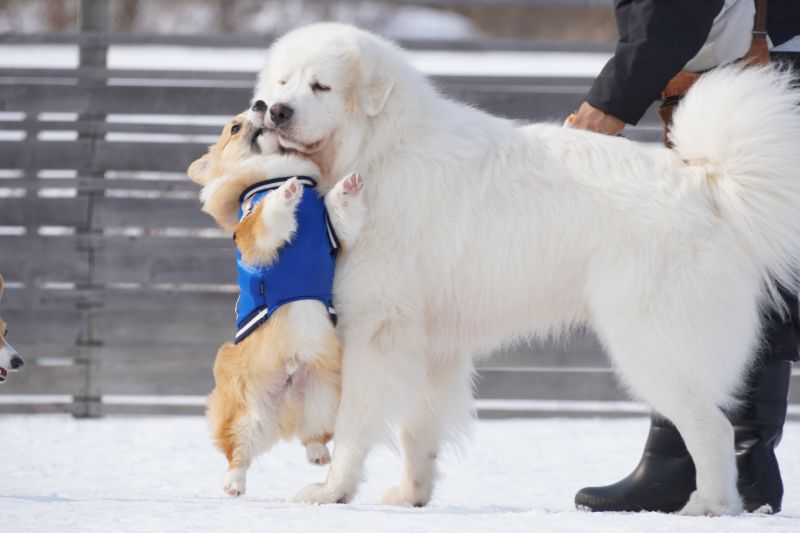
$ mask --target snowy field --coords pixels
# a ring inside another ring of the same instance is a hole
[[[729,532],[800,531],[800,422],[789,423],[778,453],[787,490],[783,513],[775,516],[757,515],[717,518],[692,518],[651,513],[589,513],[576,511],[571,503],[575,491],[583,485],[610,482],[628,473],[638,459],[648,426],[647,419],[552,419],[481,421],[476,424],[474,438],[465,445],[463,454],[446,453],[443,463],[444,475],[431,505],[422,509],[383,507],[372,504],[398,477],[400,465],[395,454],[383,447],[370,456],[367,481],[352,505],[309,506],[291,503],[292,494],[307,483],[322,480],[326,470],[305,464],[303,449],[296,443],[285,443],[260,459],[250,471],[247,496],[233,500],[223,494],[219,484],[226,461],[210,444],[204,420],[200,417],[148,418],[111,418],[79,421],[65,416],[0,416],[0,439],[3,455],[0,489],[0,533],[118,532],[167,533],[178,532],[405,532],[584,532],[589,531],[630,532],[655,531]]]

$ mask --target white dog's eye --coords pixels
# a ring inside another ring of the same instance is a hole
[[[279,80],[278,83],[280,85],[284,85],[286,84],[286,80]]]
[[[325,92],[330,91],[331,87],[323,85],[317,81],[316,81],[311,84],[311,89],[315,92],[322,91],[320,92]]]

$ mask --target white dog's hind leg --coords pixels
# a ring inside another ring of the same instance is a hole
[[[420,507],[428,504],[432,496],[437,475],[436,463],[444,440],[448,438],[458,438],[468,433],[472,414],[472,366],[470,358],[463,358],[453,363],[441,366],[431,371],[430,381],[424,398],[401,424],[401,442],[404,454],[404,473],[400,484],[389,489],[381,499],[382,504]]]
[[[352,173],[339,181],[325,197],[325,203],[335,230],[338,236],[346,246],[351,245],[357,237],[363,225],[366,212],[362,190],[364,186],[361,176],[357,173]]]
[[[737,469],[734,452],[734,435],[732,426],[706,389],[716,386],[699,378],[691,367],[671,368],[669,364],[646,364],[654,358],[669,358],[675,355],[651,345],[649,354],[643,356],[643,351],[638,352],[644,366],[650,366],[647,377],[642,375],[642,367],[631,371],[632,366],[617,360],[619,369],[643,399],[655,409],[673,422],[681,435],[696,467],[696,489],[687,505],[680,511],[683,515],[736,515],[743,510],[737,487]]]
[[[605,342],[620,373],[636,394],[673,422],[683,438],[696,467],[697,490],[681,513],[695,515],[738,514],[743,510],[736,483],[737,477],[732,426],[719,407],[730,402],[748,361],[758,329],[758,310],[753,290],[748,294],[747,278],[704,283],[700,280],[693,280],[703,291],[689,290],[677,283],[665,283],[668,291],[655,291],[636,296],[636,291],[619,291],[614,303],[607,299],[595,306],[592,313],[598,333]],[[716,278],[724,278],[724,272],[714,272]]]
[[[681,509],[680,514],[693,516],[739,514],[742,510],[742,504],[737,488],[737,468],[734,452],[734,434],[732,426],[720,409],[713,405],[695,405],[687,412],[683,412],[671,418],[678,429],[685,442],[695,464],[697,475],[696,479],[697,489],[691,496],[688,503]]]

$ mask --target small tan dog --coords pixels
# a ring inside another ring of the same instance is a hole
[[[226,493],[236,496],[245,493],[246,471],[256,455],[269,449],[280,439],[298,435],[305,447],[309,463],[326,464],[331,458],[326,444],[332,437],[340,392],[341,350],[332,319],[335,312],[319,298],[302,296],[274,305],[262,305],[240,322],[235,343],[225,343],[219,348],[214,367],[215,387],[208,400],[208,418],[217,444],[230,463],[222,485]],[[230,120],[216,144],[187,170],[191,180],[204,186],[201,196],[203,208],[225,230],[233,233],[239,254],[240,298],[236,308],[241,320],[241,306],[259,295],[244,294],[251,281],[243,283],[242,278],[280,265],[296,241],[303,239],[304,210],[297,207],[307,201],[320,213],[324,210],[328,229],[333,231],[333,252],[340,242],[345,248],[356,238],[364,217],[361,177],[354,173],[343,179],[321,200],[315,190],[303,188],[319,179],[319,171],[313,163],[293,155],[278,155],[278,145],[270,132],[262,129],[264,109],[256,105],[250,114],[243,113]],[[259,191],[265,197],[256,203]],[[262,280],[259,294],[265,294]],[[274,285],[266,291],[278,290]]]
[[[0,383],[6,382],[9,370],[15,371],[23,366],[23,361],[16,351],[6,340],[8,333],[8,329],[6,323],[0,318]],[[0,298],[2,297],[4,285],[2,276],[0,276]]]

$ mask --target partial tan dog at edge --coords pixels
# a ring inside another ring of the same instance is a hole
[[[255,456],[269,449],[279,440],[298,435],[306,450],[309,463],[326,464],[330,459],[327,443],[332,437],[340,393],[341,347],[325,306],[317,300],[300,300],[280,306],[269,319],[238,344],[227,342],[219,348],[214,367],[215,387],[208,400],[208,419],[217,445],[230,462],[223,484],[224,491],[233,496],[245,493],[246,472]],[[301,175],[319,179],[319,171],[313,163],[292,155],[277,155],[277,144],[269,133],[252,124],[243,113],[230,120],[216,144],[187,170],[191,180],[204,186],[202,193],[203,208],[225,231],[235,233],[237,245],[246,264],[267,265],[275,259],[281,246],[291,239],[296,227],[295,210],[304,188],[296,178],[289,180],[259,203],[250,215],[238,221],[239,197],[247,186],[270,178]],[[344,247],[356,236],[363,218],[362,185],[360,176],[353,173],[339,182],[324,199],[331,221]]]
[[[8,376],[8,370],[16,371],[23,366],[23,361],[16,351],[6,340],[8,333],[8,327],[4,321],[0,318],[0,383],[5,382]],[[0,276],[0,298],[2,298],[4,283],[2,276]]]

